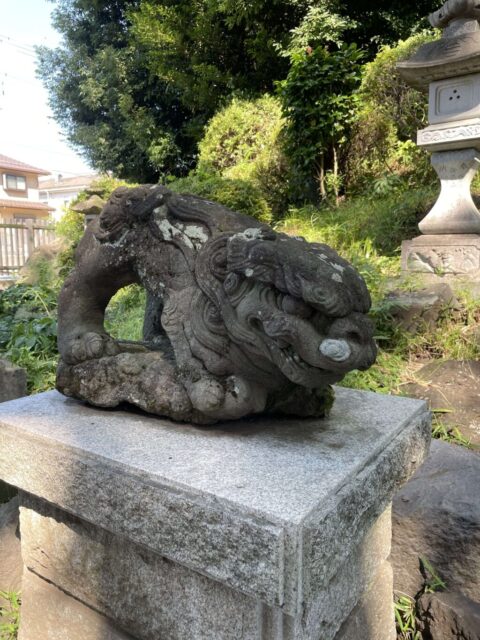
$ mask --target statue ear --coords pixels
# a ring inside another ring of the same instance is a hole
[[[145,185],[144,187],[140,187],[137,194],[135,188],[130,204],[127,198],[127,205],[128,213],[134,218],[139,221],[146,220],[155,208],[161,206],[165,201],[165,196],[171,192],[161,185]]]
[[[227,263],[229,272],[234,272],[250,277],[255,274],[256,279],[268,280],[267,274],[276,268],[276,255],[275,244],[271,241],[276,239],[276,234],[269,228],[258,228],[247,229],[243,232],[235,234],[229,238],[227,245]]]
[[[94,232],[96,238],[100,241],[113,241],[119,237],[127,219],[127,214],[125,206],[125,202],[128,195],[132,190],[126,187],[119,187],[114,190],[109,199],[103,208],[98,219],[98,227]]]

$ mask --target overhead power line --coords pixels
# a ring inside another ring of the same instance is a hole
[[[18,48],[21,48],[31,52],[31,53],[35,53],[35,49],[34,46],[22,42],[5,34],[0,34],[0,41],[3,41],[14,46]]]
[[[4,72],[0,71],[0,82],[9,81],[7,80],[12,80],[20,82],[34,86],[39,86],[39,82],[40,81],[36,82],[30,78],[23,77],[14,75],[8,72]]]
[[[12,39],[7,36],[0,35],[0,44],[6,45],[14,49],[16,53],[18,53],[30,58],[35,59],[36,57],[36,53],[34,47],[18,44]]]

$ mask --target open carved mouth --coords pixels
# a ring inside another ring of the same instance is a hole
[[[311,365],[301,358],[295,349],[292,344],[285,345],[279,345],[277,341],[264,334],[262,338],[267,347],[270,357],[279,370],[291,381],[302,386],[313,388],[329,383],[339,382],[344,376],[344,373],[337,373],[325,368]]]
[[[348,314],[344,317],[331,317],[323,313],[306,302],[289,294],[280,293],[269,287],[258,286],[247,291],[243,290],[236,307],[238,316],[250,329],[250,338],[245,335],[241,336],[243,344],[252,352],[268,361],[290,381],[303,387],[316,388],[341,380],[348,371],[354,368],[357,363],[362,364],[363,358],[368,356],[370,330],[361,313]]]

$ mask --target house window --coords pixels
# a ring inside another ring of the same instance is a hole
[[[5,174],[5,187],[7,190],[11,190],[26,191],[26,177],[24,176],[13,175],[9,174]]]

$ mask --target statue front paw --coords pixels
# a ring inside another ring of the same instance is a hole
[[[67,349],[63,350],[61,354],[64,361],[69,364],[77,364],[89,360],[97,359],[106,356],[113,356],[120,353],[120,346],[107,334],[102,334],[94,332],[87,332],[87,333],[76,336],[70,340]]]
[[[264,389],[238,376],[230,376],[222,381],[209,377],[204,377],[188,386],[187,389],[193,408],[206,417],[215,420],[231,420],[240,418],[251,413],[261,412],[265,408],[266,400],[266,393]]]

